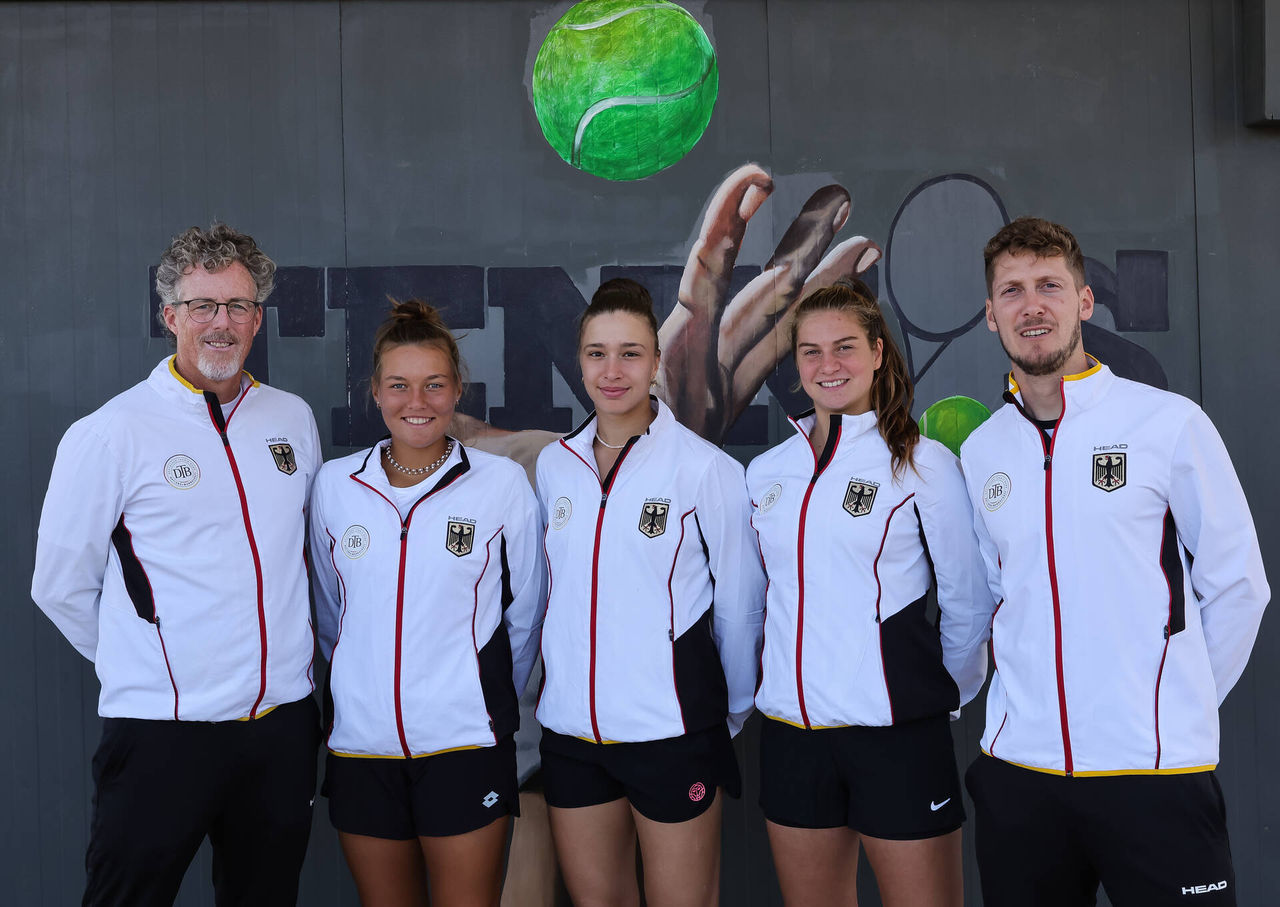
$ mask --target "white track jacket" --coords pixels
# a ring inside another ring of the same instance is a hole
[[[746,475],[768,580],[763,675],[755,703],[762,714],[805,728],[857,725],[883,726],[950,712],[975,697],[986,676],[986,642],[993,606],[975,536],[968,528],[973,517],[957,459],[941,444],[922,437],[914,450],[915,466],[894,477],[890,452],[879,433],[875,412],[833,416],[824,450],[816,456],[808,441],[817,416],[810,414],[794,422],[798,433],[752,461]],[[927,593],[935,586],[940,618],[937,625],[926,616]]]
[[[410,758],[463,747],[492,746],[519,724],[517,696],[527,682],[537,651],[545,588],[540,513],[523,469],[513,461],[456,444],[447,462],[418,486],[420,495],[403,519],[380,460],[382,445],[325,463],[314,486],[310,534],[319,637],[324,656],[329,659],[334,715],[327,746],[337,754]]]
[[[315,421],[304,400],[246,377],[239,398],[224,411],[213,394],[201,393],[177,374],[170,358],[158,364],[148,378],[69,427],[58,448],[39,528],[31,596],[78,651],[94,662],[101,685],[99,712],[104,717],[212,721],[257,717],[273,706],[302,699],[312,691],[311,664],[314,645],[304,559],[306,500],[321,459]]]
[[[542,642],[545,679],[536,716],[545,728],[599,742],[631,742],[664,739],[708,728],[728,718],[731,733],[737,733],[752,708],[760,651],[764,578],[749,520],[749,505],[740,464],[677,422],[667,406],[653,398],[657,415],[647,432],[628,441],[610,474],[599,476],[592,448],[596,427],[594,415],[567,437],[545,448],[537,461],[537,490],[547,523],[545,543],[550,570],[550,594]]]
[[[981,746],[987,754],[1028,768],[1075,776],[1192,772],[1212,769],[1218,760],[1218,706],[1244,670],[1270,594],[1249,509],[1221,438],[1200,408],[1181,396],[1123,379],[1096,361],[1088,371],[1062,380],[1063,412],[1049,438],[1030,419],[1012,382],[1008,402],[970,436],[961,449],[962,461],[992,591],[1003,600],[995,615],[992,634],[995,671],[987,699],[987,723]]]

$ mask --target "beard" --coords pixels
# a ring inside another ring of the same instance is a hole
[[[200,338],[201,342],[208,341],[222,341],[237,344],[220,353],[214,353],[201,347],[197,359],[197,368],[206,379],[217,382],[229,380],[241,372],[244,358],[236,336],[216,332],[205,335]]]
[[[1035,359],[1017,356],[1010,348],[1002,334],[998,335],[1005,352],[1014,366],[1027,376],[1038,377],[1056,374],[1062,369],[1080,347],[1081,343],[1081,322],[1077,319],[1071,335],[1065,344],[1057,350],[1045,352]]]

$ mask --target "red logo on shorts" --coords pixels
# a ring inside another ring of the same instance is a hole
[[[702,782],[696,782],[689,788],[689,799],[694,802],[700,802],[706,795],[706,789]]]

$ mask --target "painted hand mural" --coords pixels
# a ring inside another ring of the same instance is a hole
[[[736,293],[730,293],[734,267],[749,222],[773,190],[773,181],[757,164],[747,164],[730,174],[714,193],[683,271],[678,294],[679,305],[662,325],[659,339],[665,355],[657,389],[683,423],[718,444],[787,354],[791,307],[811,289],[828,285],[841,277],[862,274],[880,258],[879,246],[862,236],[850,237],[826,252],[848,218],[851,204],[847,190],[834,184],[815,191],[792,222],[764,269]]]
[[[885,249],[863,235],[835,241],[851,215],[850,193],[835,183],[813,193],[795,216],[764,267],[737,261],[750,223],[773,193],[774,181],[760,166],[746,163],[715,187],[685,265],[611,265],[600,268],[600,280],[626,275],[647,285],[665,319],[659,335],[664,352],[658,388],[683,422],[717,444],[769,444],[767,407],[753,402],[764,385],[788,413],[808,405],[791,389],[797,380],[785,343],[791,307],[810,290],[858,274],[876,291],[898,328],[922,413],[930,403],[960,392],[992,406],[999,400],[1000,356],[973,356],[967,345],[985,339],[981,246],[1009,218],[996,191],[977,177],[955,173],[924,181],[908,194],[893,217]],[[563,329],[585,309],[584,295],[562,267],[485,267],[474,265],[355,267],[281,267],[268,307],[275,309],[280,338],[324,336],[326,309],[345,311],[346,399],[332,410],[331,444],[351,447],[372,443],[383,430],[363,402],[373,330],[385,313],[387,295],[447,300],[451,325],[462,331],[484,329],[494,308],[502,310],[502,345],[493,351],[503,388],[503,404],[490,406],[485,381],[473,381],[454,431],[465,441],[480,440],[528,463],[549,439],[572,428],[573,411],[554,402],[553,372],[572,377],[577,371],[572,332]],[[1083,343],[1118,374],[1167,388],[1165,372],[1150,352],[1119,333],[1168,331],[1168,252],[1117,249],[1114,270],[1097,258],[1086,258],[1087,277],[1099,305],[1110,312],[1116,331],[1086,321]],[[245,366],[260,379],[271,381],[270,345],[258,343]],[[147,319],[154,337],[160,329],[149,316],[159,302],[152,294]],[[568,380],[568,392],[578,394],[577,382]]]

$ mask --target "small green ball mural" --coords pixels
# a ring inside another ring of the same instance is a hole
[[[990,410],[982,403],[966,396],[951,396],[938,401],[927,408],[918,423],[922,434],[945,445],[955,454],[959,456],[961,446],[970,433],[991,416]]]
[[[649,176],[677,162],[699,141],[710,119],[719,87],[715,51],[699,23],[683,8],[665,0],[585,0],[572,6],[546,36],[535,60],[532,85],[533,105],[544,135],[559,156],[573,166],[609,180],[634,180]]]

